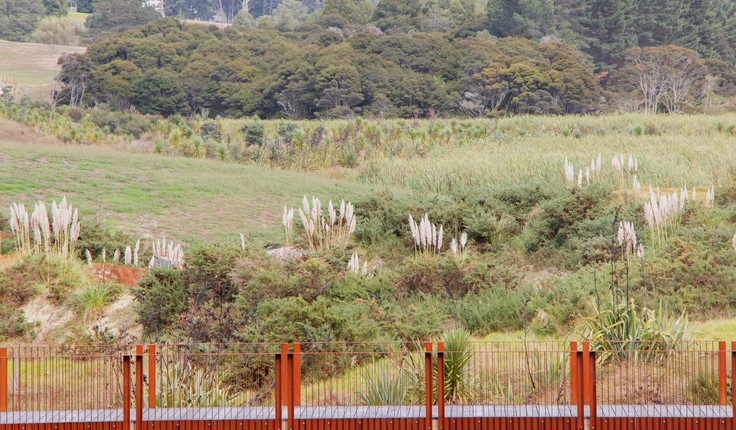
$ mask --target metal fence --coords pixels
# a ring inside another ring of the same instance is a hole
[[[140,428],[181,430],[190,429],[275,430],[279,428],[311,430],[463,430],[491,428],[629,429],[638,428],[732,428],[735,404],[732,391],[736,361],[736,343],[728,350],[726,342],[591,342],[535,341],[471,342],[382,343],[202,344],[139,345],[134,347],[99,346],[65,347],[19,346],[0,348],[0,429],[59,429],[58,424],[86,424],[79,429],[121,429]]]

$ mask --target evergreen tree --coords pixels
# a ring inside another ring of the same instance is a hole
[[[554,4],[552,0],[490,0],[487,7],[487,11],[489,23],[489,31],[494,35],[501,37],[513,36],[537,39],[550,34],[553,27]]]
[[[27,37],[35,28],[38,22],[44,14],[45,10],[44,6],[41,0],[0,0],[0,39],[4,39],[14,41],[24,41]]]
[[[634,5],[632,0],[592,0],[590,10],[591,17],[586,26],[585,36],[591,39],[590,47],[586,51],[598,65],[617,65],[623,60],[626,49],[637,46],[638,41],[634,26]]]

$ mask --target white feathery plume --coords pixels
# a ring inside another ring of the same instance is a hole
[[[132,253],[132,249],[129,245],[125,247],[124,256],[124,265],[128,266],[132,265],[132,259],[133,261]]]

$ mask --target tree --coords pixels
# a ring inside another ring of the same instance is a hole
[[[4,39],[14,41],[24,41],[32,32],[35,28],[38,22],[43,16],[45,12],[44,6],[41,0],[0,0],[0,39]]]
[[[58,63],[62,67],[56,80],[63,83],[65,87],[61,94],[68,97],[68,104],[73,107],[80,105],[89,86],[94,66],[89,57],[83,54],[63,54],[59,59]]]
[[[160,15],[152,8],[142,6],[139,0],[101,0],[95,3],[94,9],[94,13],[87,18],[86,22],[86,26],[88,30],[88,36],[92,38],[99,38],[102,34],[119,33],[131,28],[160,18]]]
[[[494,63],[480,72],[472,75],[469,86],[463,95],[463,100],[459,102],[459,108],[468,115],[476,117],[484,117],[490,112],[498,111],[506,101],[511,89],[511,84],[507,81],[508,69],[505,65],[498,63]]]
[[[489,0],[487,8],[487,12],[489,23],[489,31],[494,35],[501,37],[513,36],[534,39],[538,39],[551,33],[553,20],[554,8],[552,0]]]
[[[633,9],[633,0],[592,0],[590,10],[590,19],[587,24],[584,36],[591,39],[590,47],[586,51],[598,65],[620,64],[628,48],[637,46],[638,41],[635,27]]]
[[[421,15],[421,6],[418,0],[380,0],[377,5],[374,14],[374,19],[378,27],[385,31],[391,31],[395,32],[400,31],[405,32],[418,29],[422,26],[423,17]]]
[[[319,72],[315,79],[314,86],[318,96],[316,103],[317,107],[320,108],[319,116],[328,118],[351,117],[354,113],[353,108],[363,101],[364,97],[361,91],[359,75],[356,69],[351,65],[336,65],[327,67]]]
[[[706,74],[706,69],[698,54],[694,51],[680,47],[670,45],[662,47],[634,48],[627,51],[628,71],[634,74],[643,97],[644,107],[644,113],[655,115],[661,102],[668,113],[674,113],[681,112],[687,103],[692,103],[698,95],[694,93],[698,90],[696,83],[702,82]]]
[[[341,17],[351,23],[355,23],[364,24],[368,22],[373,12],[373,8],[369,2],[365,0],[325,0],[324,6],[320,12],[323,17],[334,15]]]
[[[272,15],[272,18],[279,29],[283,31],[292,31],[296,26],[305,21],[308,16],[308,9],[298,0],[283,0],[281,4],[275,9]]]
[[[175,114],[186,114],[190,112],[186,95],[178,75],[164,70],[152,70],[147,72],[139,79],[134,84],[134,88],[132,94],[132,100],[135,107],[141,112],[145,114],[156,114],[168,116]]]

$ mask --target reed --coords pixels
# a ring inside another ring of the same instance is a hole
[[[10,208],[10,222],[11,232],[15,240],[17,253],[25,256],[38,253],[50,256],[56,256],[66,259],[74,258],[80,231],[80,224],[78,218],[78,210],[67,203],[65,196],[59,205],[55,200],[51,205],[51,217],[49,218],[45,203],[39,201],[34,206],[33,213],[29,216],[24,203],[13,203]]]
[[[329,201],[325,217],[320,199],[313,196],[311,202],[304,195],[303,200],[303,207],[299,209],[299,214],[311,251],[328,250],[337,247],[344,247],[349,243],[350,239],[356,228],[357,220],[352,203],[342,200],[337,208]]]
[[[149,262],[148,268],[161,267],[171,267],[177,269],[184,269],[184,252],[181,244],[176,244],[172,241],[167,242],[166,238],[161,239],[156,239],[152,244],[152,250],[153,254]]]

